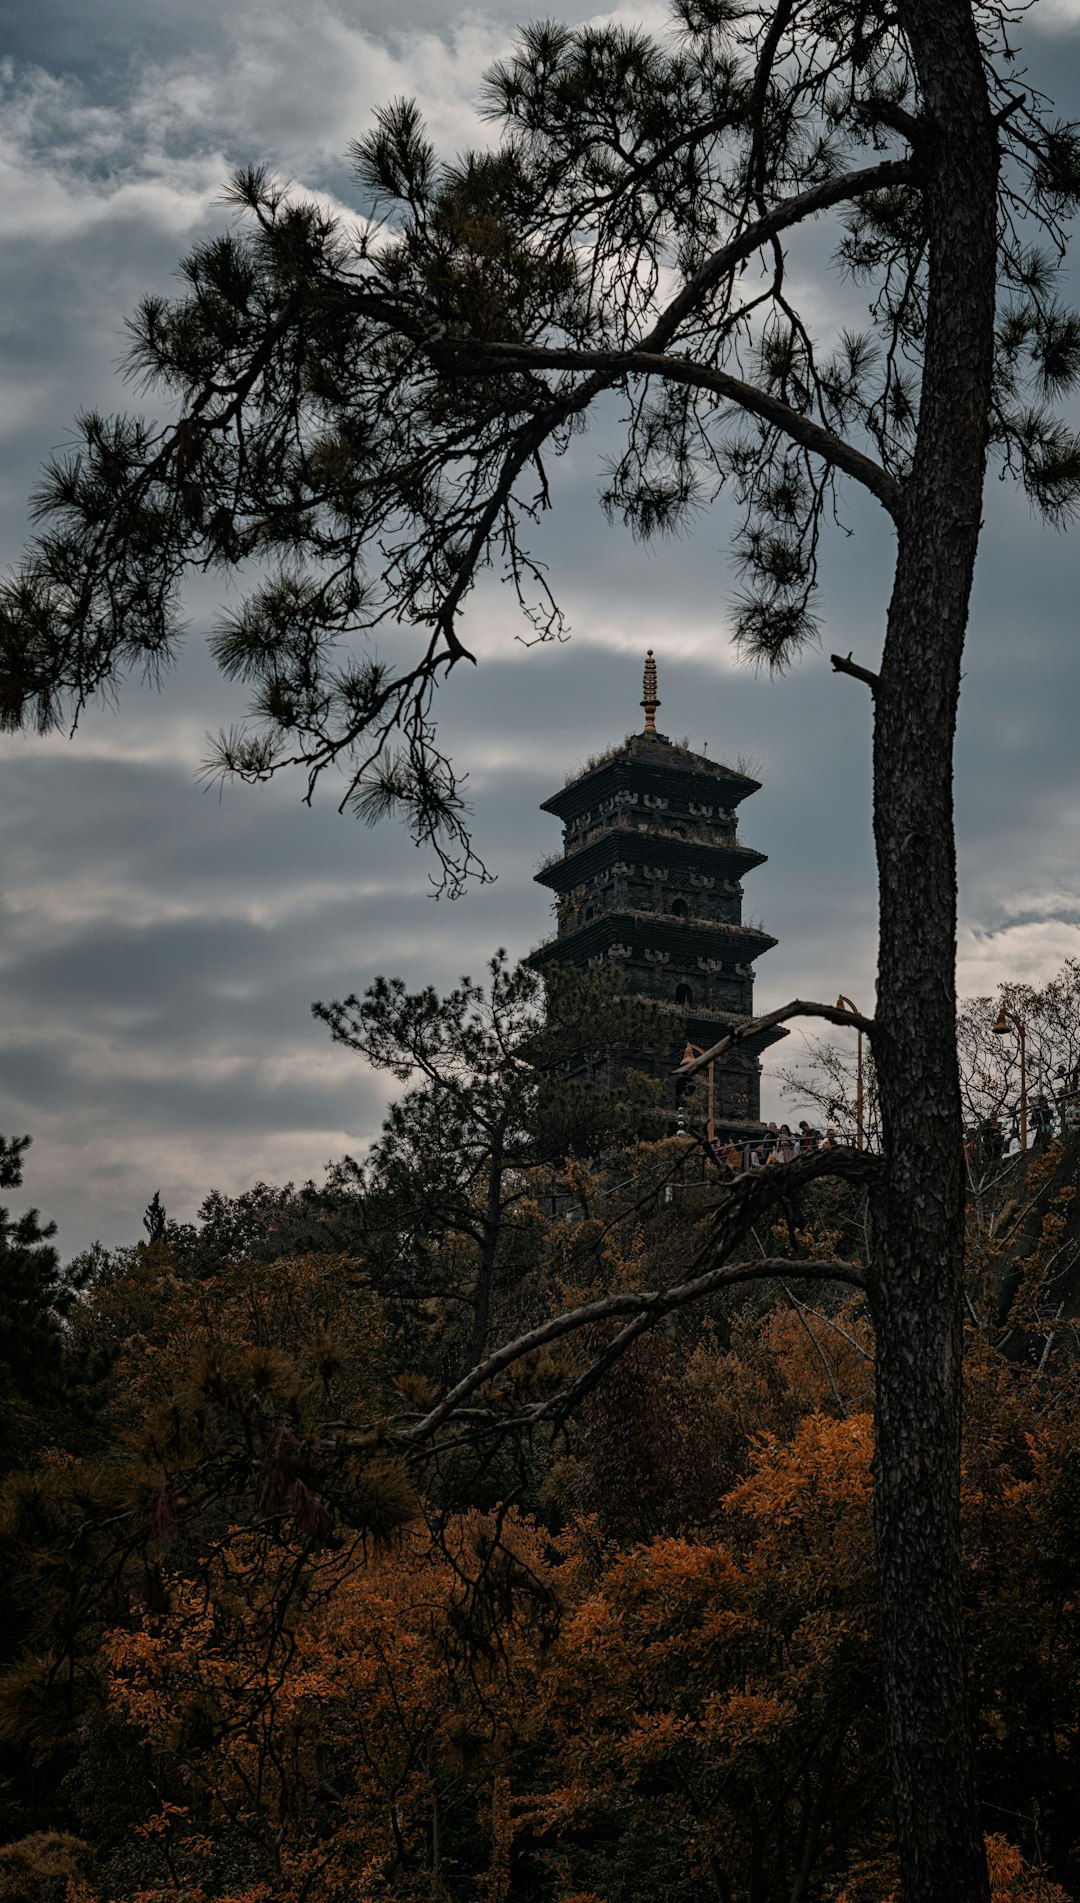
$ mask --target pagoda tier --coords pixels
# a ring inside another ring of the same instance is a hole
[[[599,815],[623,805],[640,805],[662,812],[675,803],[691,817],[710,819],[720,824],[733,819],[735,807],[760,788],[761,783],[673,743],[661,734],[629,736],[624,746],[541,803],[541,810],[550,812],[571,826],[594,811]]]
[[[697,892],[717,887],[734,894],[743,875],[765,861],[764,854],[740,845],[717,846],[702,839],[669,834],[662,868],[656,865],[657,856],[652,846],[657,834],[634,825],[633,821],[621,816],[586,844],[570,850],[534,875],[537,882],[563,893],[602,874],[649,879],[650,875],[669,877],[673,871]]]
[[[666,1002],[745,1019],[752,1014],[753,959],[778,942],[767,934],[746,926],[645,911],[603,911],[568,929],[533,954],[531,962],[540,969],[549,964],[590,964],[601,958],[623,966],[631,980],[630,988]],[[647,986],[639,981],[645,973]]]

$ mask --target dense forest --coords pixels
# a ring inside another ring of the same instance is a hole
[[[865,1190],[856,1179],[799,1182],[800,1162],[770,1171],[793,1185],[747,1248],[775,1272],[656,1310],[617,1356],[614,1296],[682,1285],[740,1187],[699,1138],[691,1102],[684,1134],[660,1135],[655,1088],[631,1076],[617,1094],[569,1082],[587,1039],[648,1035],[649,1011],[577,977],[545,1005],[534,976],[494,960],[487,987],[465,985],[446,999],[381,980],[362,998],[317,1008],[333,1033],[403,1085],[371,1154],[312,1183],[209,1196],[195,1225],[175,1223],[152,1197],[143,1241],[61,1265],[48,1228],[32,1210],[0,1227],[4,1386],[0,1736],[0,1899],[30,1903],[355,1903],[384,1898],[603,1903],[710,1897],[721,1903],[887,1903],[897,1879],[881,1701],[871,1479],[875,1343],[865,1296],[828,1276],[833,1259],[867,1260]],[[1027,1161],[983,1160],[969,1201],[963,1510],[970,1683],[983,1814],[995,1899],[1055,1903],[1080,1893],[1080,1449],[1073,1291],[1079,1139],[1066,1133]],[[426,1435],[416,1425],[500,1344],[592,1303],[597,1318],[509,1360]],[[1033,1024],[1071,1023],[1075,969],[1022,1002]],[[0,1168],[15,1192],[28,1159],[24,1140],[5,1143]],[[975,1053],[991,1004],[982,1000],[962,1018]]]

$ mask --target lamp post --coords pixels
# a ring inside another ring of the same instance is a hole
[[[856,1127],[858,1150],[864,1149],[864,1081],[863,1032],[859,1027],[857,1034]],[[859,1016],[858,1007],[848,998],[840,993],[837,1002],[837,1009],[846,1009]]]
[[[1026,1042],[1026,1028],[1022,1019],[1007,1011],[1003,1003],[992,1031],[997,1035],[1007,1035],[1011,1025],[1018,1033],[1021,1076],[1020,1089],[1020,1135],[1021,1153],[1026,1155],[1028,1126],[1027,1109]]]
[[[715,1060],[711,1060],[707,1066],[707,1135],[710,1146],[714,1139]],[[680,1065],[689,1064],[693,1059],[703,1054],[702,1048],[688,1041]]]

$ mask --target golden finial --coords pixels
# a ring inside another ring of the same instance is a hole
[[[656,735],[655,719],[656,710],[661,705],[657,693],[657,668],[651,647],[647,652],[644,670],[643,697],[641,704],[645,711],[646,719],[645,730],[646,734]]]

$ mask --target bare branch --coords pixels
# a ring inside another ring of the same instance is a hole
[[[822,1282],[844,1282],[865,1292],[866,1279],[856,1264],[838,1259],[806,1261],[784,1257],[710,1270],[686,1282],[661,1290],[617,1291],[545,1321],[494,1352],[477,1365],[428,1414],[396,1437],[410,1444],[422,1443],[460,1411],[463,1403],[510,1365],[567,1335],[629,1313],[633,1319],[599,1359],[569,1390],[527,1414],[531,1421],[566,1409],[572,1396],[578,1400],[634,1338],[665,1315],[726,1288],[752,1282],[791,1276]]]
[[[529,1417],[533,1424],[543,1419],[565,1420],[589,1393],[598,1386],[611,1366],[656,1319],[652,1311],[637,1317],[612,1340],[602,1354],[563,1393],[544,1402]],[[727,1278],[718,1285],[727,1287],[750,1281],[776,1279],[792,1301],[800,1306],[782,1276],[795,1274],[815,1281],[814,1265],[789,1258],[760,1258],[750,1265],[742,1265],[727,1272]],[[849,1269],[858,1277],[858,1266],[834,1259],[825,1259],[819,1265],[830,1272],[823,1279],[850,1281]],[[865,1280],[858,1284],[865,1288]]]
[[[821,1344],[807,1320],[807,1310],[805,1305],[798,1300],[787,1281],[782,1279],[780,1285],[794,1311],[818,1358],[842,1418],[849,1419],[849,1411],[841,1395],[833,1372]]]
[[[549,1319],[494,1352],[462,1379],[425,1417],[400,1431],[408,1444],[425,1440],[452,1416],[462,1416],[462,1404],[483,1385],[519,1359],[579,1329],[627,1313],[632,1319],[591,1372],[595,1378],[646,1328],[667,1313],[728,1286],[769,1277],[777,1272],[761,1260],[729,1266],[731,1254],[762,1216],[779,1202],[789,1202],[799,1191],[820,1178],[833,1177],[865,1183],[880,1175],[881,1159],[843,1145],[796,1158],[783,1167],[741,1175],[715,1209],[709,1235],[692,1266],[696,1272],[681,1284],[645,1291],[620,1290]],[[823,1264],[784,1258],[784,1273],[812,1279],[846,1281],[863,1290],[868,1287],[863,1272],[851,1263]],[[553,1402],[552,1413],[557,1403],[569,1404],[565,1394]]]
[[[834,654],[829,657],[834,671],[849,675],[866,683],[869,687],[872,694],[876,693],[879,681],[878,674],[854,662],[850,654],[846,657]]]
[[[1025,95],[1017,95],[1011,97],[1005,106],[994,115],[994,125],[999,127],[1004,124],[1018,111],[1027,107],[1028,101]]]
[[[839,1007],[796,999],[787,1005],[732,1029],[714,1045],[689,1062],[680,1066],[672,1074],[684,1079],[738,1044],[753,1038],[762,1032],[796,1017],[818,1017],[834,1024],[856,1028],[872,1038],[876,1028],[873,1020]]]
[[[917,150],[926,143],[930,130],[927,122],[908,113],[897,102],[883,98],[852,99],[852,109],[871,125],[884,125],[900,134]]]

